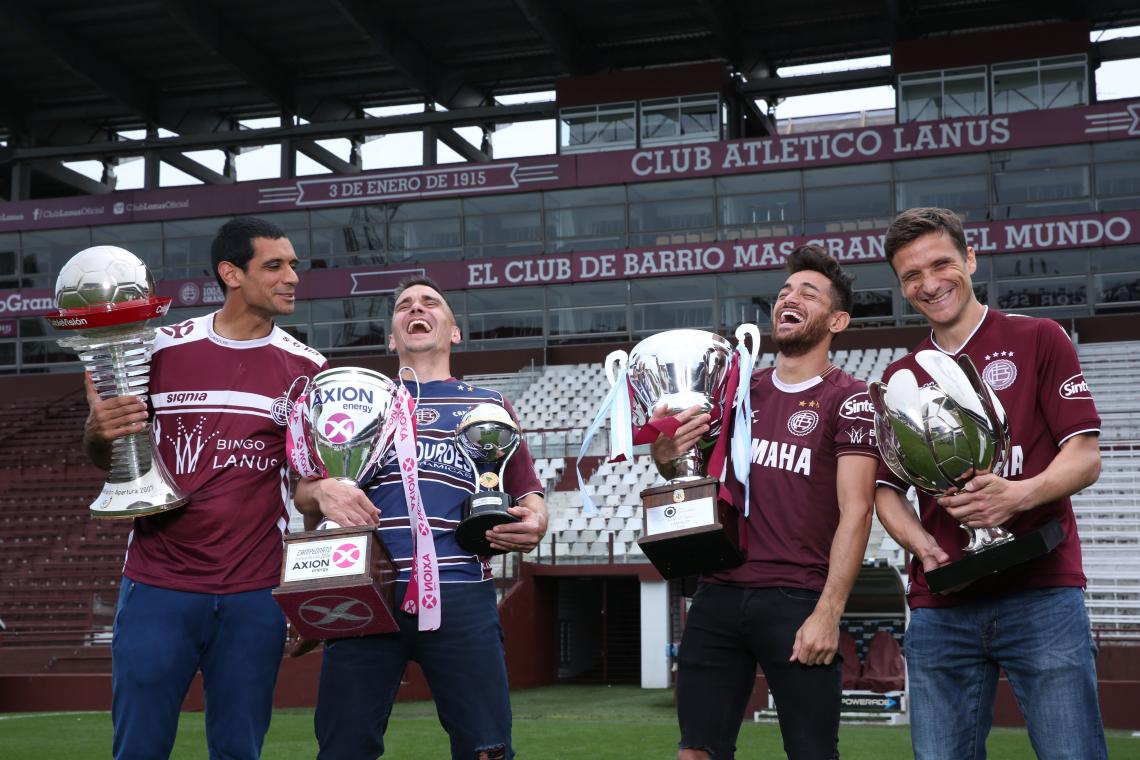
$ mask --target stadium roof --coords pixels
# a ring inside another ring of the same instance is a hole
[[[724,61],[753,84],[782,66],[889,53],[893,41],[1051,21],[1085,21],[1094,29],[1140,24],[1140,6],[1132,0],[707,0],[453,0],[100,0],[0,0],[0,135],[9,142],[0,164],[41,159],[35,169],[48,170],[41,157],[26,150],[106,143],[120,131],[163,128],[211,147],[224,147],[241,119],[288,114],[320,125],[363,119],[365,107],[436,102],[449,112],[415,117],[438,119],[445,144],[458,139],[450,128],[459,124],[551,117],[550,105],[488,115],[494,95],[549,90],[562,77],[702,61]],[[323,156],[332,170],[345,170],[330,156]],[[479,160],[478,148],[462,151],[466,158]]]

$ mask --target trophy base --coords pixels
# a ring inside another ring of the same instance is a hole
[[[654,487],[641,492],[644,508],[644,535],[636,543],[665,580],[707,574],[735,567],[743,562],[744,557],[739,548],[738,533],[738,515],[734,509],[716,498],[720,482],[712,477]]]
[[[286,535],[281,585],[271,593],[305,642],[396,632],[399,628],[394,615],[394,590],[397,571],[389,553],[372,526],[352,526]]]
[[[507,553],[507,550],[492,548],[485,536],[486,531],[490,530],[497,525],[521,521],[518,517],[509,513],[507,509],[514,505],[514,500],[508,493],[491,491],[474,493],[468,500],[464,508],[464,516],[455,532],[456,541],[464,550],[477,555],[497,555]]]
[[[1055,548],[1064,538],[1064,532],[1058,521],[1052,520],[1034,532],[1018,536],[1012,540],[968,555],[957,561],[925,573],[926,582],[932,592],[943,594],[959,590],[982,578],[1043,555]]]
[[[132,518],[160,513],[182,506],[188,502],[188,498],[172,485],[159,468],[153,467],[140,477],[130,481],[119,483],[106,482],[99,495],[90,506],[90,513],[93,518],[104,519],[115,519]]]

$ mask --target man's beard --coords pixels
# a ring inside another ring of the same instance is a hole
[[[823,341],[829,332],[826,320],[822,318],[814,321],[810,321],[795,335],[785,338],[781,338],[777,331],[773,331],[772,338],[779,352],[785,356],[792,358],[801,356],[807,353]]]

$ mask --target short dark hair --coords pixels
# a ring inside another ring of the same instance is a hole
[[[287,237],[286,233],[274,223],[259,218],[246,216],[239,216],[228,221],[220,227],[211,245],[211,256],[215,276],[224,293],[226,286],[218,270],[219,264],[224,261],[232,264],[247,272],[249,263],[253,256],[253,239],[264,238],[275,240]]]
[[[807,244],[798,247],[791,252],[785,262],[785,268],[790,275],[802,271],[814,271],[823,274],[831,283],[831,296],[833,311],[851,312],[853,298],[852,284],[854,276],[845,272],[839,262],[828,254],[820,245]]]
[[[964,232],[960,218],[951,210],[933,207],[919,207],[905,210],[897,215],[889,227],[884,239],[884,250],[888,263],[892,263],[895,255],[899,250],[925,235],[932,233],[943,233],[949,236],[955,247],[965,259],[967,255],[967,245]]]
[[[397,284],[393,293],[393,311],[401,295],[409,288],[415,286],[426,286],[436,291],[447,308],[454,313],[446,299],[442,288],[431,278],[424,275],[413,275],[403,279]]]

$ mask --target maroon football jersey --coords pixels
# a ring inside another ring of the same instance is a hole
[[[821,591],[826,581],[832,541],[840,518],[836,486],[838,459],[845,454],[877,457],[873,431],[873,410],[864,383],[838,369],[793,386],[780,382],[771,367],[754,373],[751,382],[752,423],[751,428],[750,514],[745,524],[746,559],[742,565],[706,578],[712,582],[752,587],[795,587]],[[743,488],[735,481],[730,465],[725,481],[739,505],[743,500]]]
[[[124,574],[133,580],[165,588],[202,593],[233,593],[276,586],[280,578],[283,536],[287,524],[288,466],[285,454],[286,414],[290,391],[299,377],[310,377],[328,365],[323,356],[275,326],[266,338],[244,341],[227,340],[212,330],[214,314],[158,329],[151,369],[150,395],[157,452],[179,486],[190,496],[186,505],[166,513],[135,519],[129,542]]]
[[[1007,412],[1012,444],[1010,460],[1002,475],[1014,481],[1035,476],[1047,468],[1065,440],[1080,433],[1100,433],[1100,420],[1070,339],[1063,329],[1052,320],[1007,314],[989,309],[957,355],[968,354]],[[1084,587],[1086,580],[1082,569],[1081,550],[1070,498],[1066,497],[1018,514],[1002,527],[1017,535],[1033,531],[1052,519],[1059,520],[1066,538],[1052,552],[976,582],[956,594],[937,595],[930,592],[920,563],[912,559],[908,594],[912,607],[951,607],[976,598],[1034,587]],[[968,534],[933,498],[920,492],[920,515],[924,527],[953,560],[961,558]],[[884,381],[903,368],[913,371],[920,386],[932,382],[913,357],[919,350],[942,350],[930,336],[908,355],[890,365],[884,375]],[[879,470],[879,482],[903,490],[907,487],[881,464]]]

